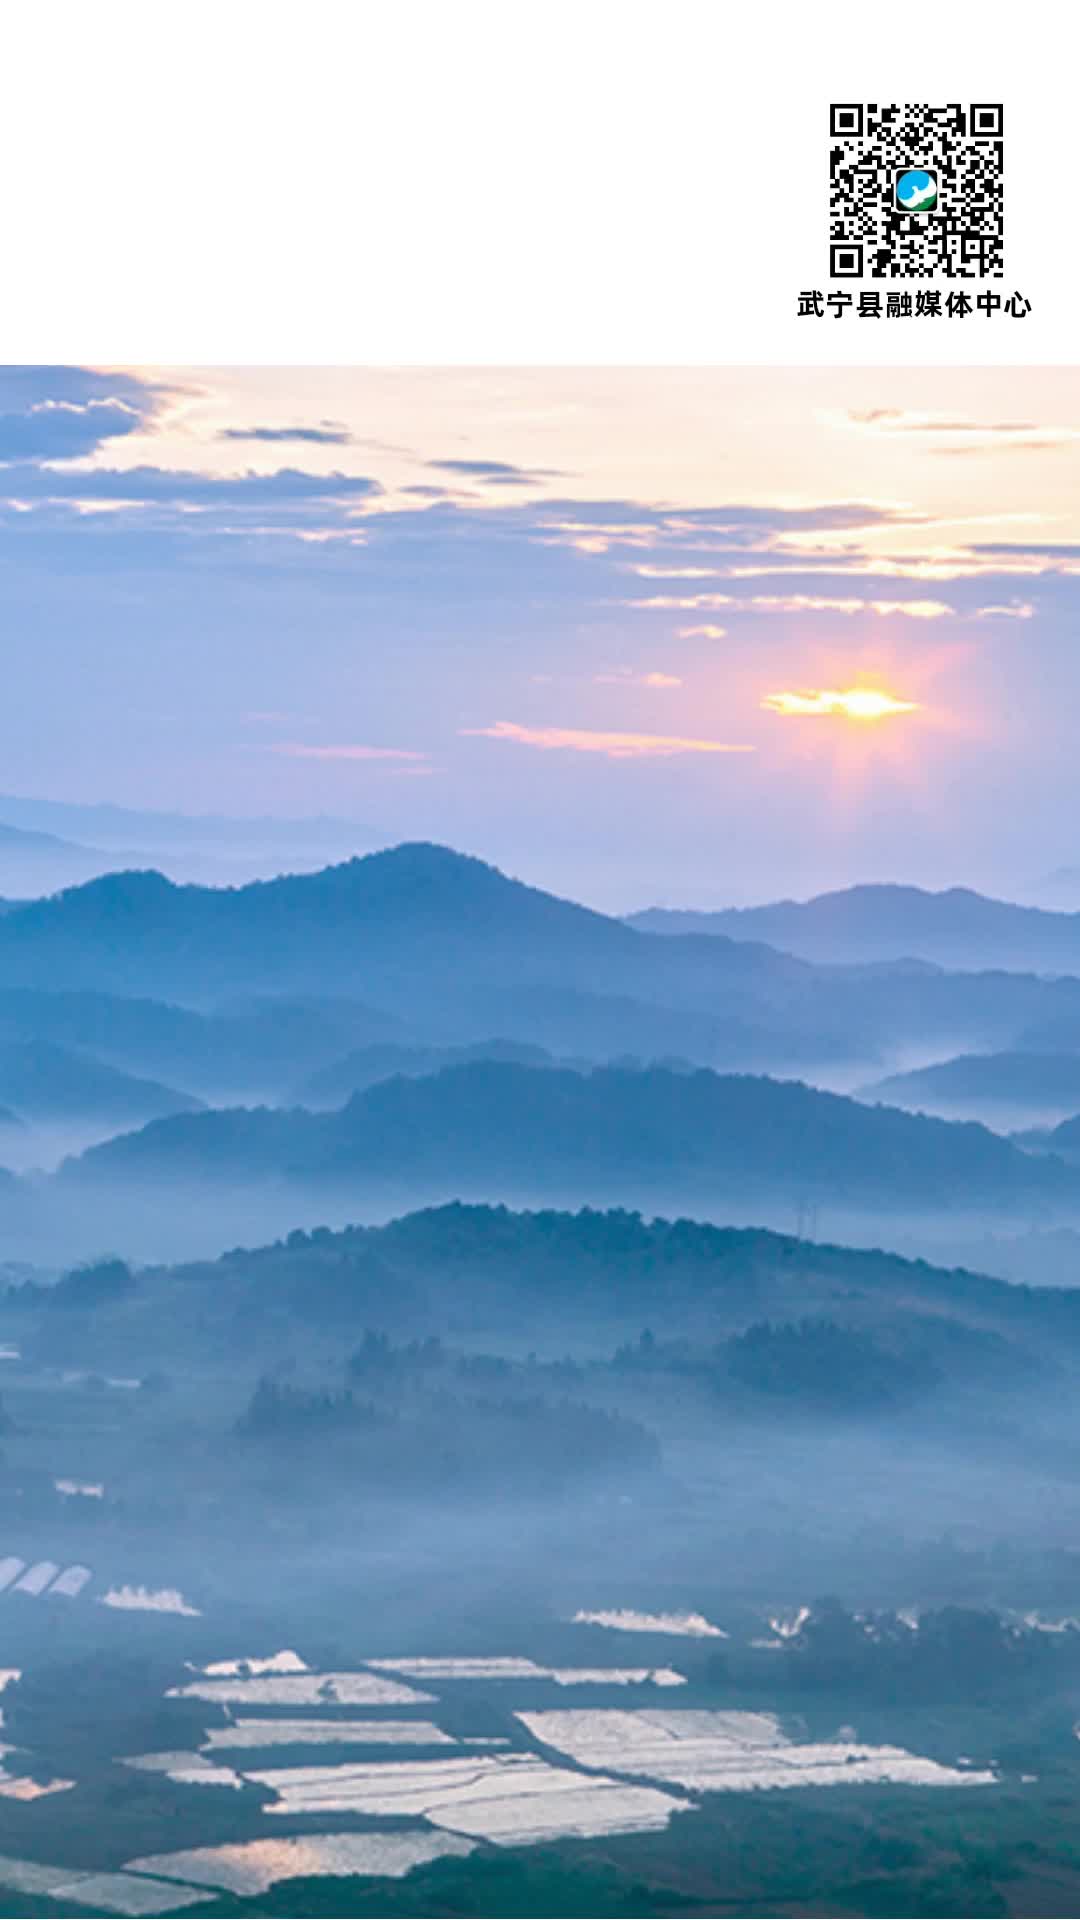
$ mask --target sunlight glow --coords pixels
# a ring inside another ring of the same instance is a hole
[[[762,709],[786,715],[819,717],[838,716],[845,719],[866,722],[917,711],[919,703],[899,699],[879,689],[858,687],[844,690],[825,689],[808,692],[778,692],[767,695],[761,702]]]

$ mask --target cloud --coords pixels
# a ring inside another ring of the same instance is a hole
[[[672,688],[681,686],[683,682],[679,677],[659,671],[636,672],[630,668],[592,675],[594,684],[631,685],[652,688]]]
[[[90,370],[42,367],[0,369],[0,463],[69,461],[89,457],[108,442],[147,429],[173,390],[129,375],[98,374]]]
[[[630,570],[641,577],[663,579],[669,578],[704,579],[719,577],[720,570],[715,567],[687,566],[671,566],[635,563]]]
[[[987,605],[977,610],[976,618],[1012,618],[1025,620],[1034,617],[1034,608],[1030,603],[1022,602]]]
[[[1032,574],[1048,570],[1030,557],[990,564],[967,548],[931,550],[925,553],[900,555],[862,552],[849,548],[805,547],[772,552],[765,562],[739,562],[724,569],[724,577],[733,580],[826,576],[838,579],[869,577],[923,581],[954,582],[1006,571]]]
[[[726,503],[708,507],[654,509],[637,501],[618,499],[595,501],[556,499],[542,503],[546,514],[565,514],[583,525],[601,525],[616,530],[627,523],[712,533],[805,529],[810,530],[857,530],[868,526],[921,524],[925,516],[908,509],[872,501],[819,502],[808,506],[791,507],[778,504]]]
[[[738,604],[731,595],[716,593],[704,593],[691,595],[659,595],[628,601],[627,605],[636,610],[681,611],[712,610]]]
[[[717,754],[750,753],[756,750],[750,745],[721,743],[716,741],[696,738],[556,727],[528,727],[505,721],[498,721],[492,727],[460,729],[462,735],[507,741],[547,751],[567,751],[598,754],[612,759],[665,758],[688,754]]]
[[[1080,435],[1077,431],[1068,429],[1049,429],[1032,438],[1001,440],[994,450],[1014,453],[1058,451],[1073,443]],[[931,450],[936,454],[946,456],[966,456],[986,450],[986,443],[969,443],[964,444],[936,446]]]
[[[311,744],[291,742],[274,743],[267,750],[287,758],[321,761],[372,761],[421,762],[428,757],[422,751],[372,746],[364,744]]]
[[[841,423],[880,434],[897,435],[933,435],[970,438],[972,445],[931,448],[934,453],[969,453],[983,450],[998,441],[1002,451],[1048,450],[1080,438],[1080,428],[1066,425],[1041,426],[1032,421],[979,421],[974,419],[899,409],[880,408],[864,410],[848,410],[838,417]],[[838,415],[827,416],[835,421]]]
[[[897,615],[920,619],[936,619],[950,615],[955,611],[949,604],[932,599],[874,600],[821,597],[795,594],[774,596],[754,595],[747,604],[753,609],[772,613],[835,612],[846,616],[869,612],[885,617]]]
[[[0,366],[0,411],[24,412],[45,401],[67,402],[77,406],[88,406],[92,401],[121,400],[148,417],[156,412],[166,399],[188,393],[190,389],[125,372],[103,371],[77,366],[34,365],[24,366]]]
[[[880,616],[900,615],[922,619],[934,619],[950,615],[956,610],[946,603],[929,599],[887,600],[795,594],[777,595],[754,595],[742,598],[721,594],[701,594],[690,596],[656,596],[629,602],[630,607],[647,610],[706,611],[727,607],[736,612],[797,613],[822,612],[851,616],[862,613],[873,613]]]
[[[1016,556],[1044,559],[1080,560],[1080,542],[1045,542],[1039,543],[979,542],[974,544],[973,551],[978,554],[990,555],[998,559]]]
[[[542,469],[528,470],[502,461],[479,459],[430,459],[424,463],[429,468],[461,477],[481,480],[490,484],[508,486],[532,486],[546,479],[564,477],[557,469]]]
[[[243,508],[318,502],[326,504],[372,498],[383,492],[380,483],[369,477],[336,473],[321,476],[294,468],[283,468],[268,474],[249,472],[229,477],[155,467],[64,469],[22,464],[0,468],[0,498],[23,502],[35,500],[139,506],[162,505],[188,510],[221,505]]]
[[[881,408],[865,410],[849,409],[843,417],[856,426],[872,426],[880,431],[895,432],[935,432],[993,434],[1029,433],[1038,430],[1033,422],[981,422],[968,418],[958,418],[902,409]]]
[[[703,638],[713,640],[717,640],[726,637],[728,631],[725,627],[709,623],[683,627],[677,630],[677,637],[681,639]]]
[[[352,436],[346,427],[325,421],[317,426],[297,426],[273,427],[269,426],[229,427],[220,430],[216,438],[226,441],[253,441],[267,443],[285,443],[294,442],[321,445],[346,445],[352,443]]]
[[[64,461],[89,456],[108,440],[126,436],[139,430],[144,424],[142,415],[123,400],[102,398],[82,405],[66,401],[42,401],[21,412],[0,414],[0,462],[43,461]]]

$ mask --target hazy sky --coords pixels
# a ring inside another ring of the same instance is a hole
[[[607,907],[741,902],[876,877],[1030,892],[1052,868],[1079,864],[1080,375],[1073,369],[269,370],[90,371],[12,368],[0,373],[0,520],[4,649],[0,787],[11,793],[169,808],[348,816],[382,839],[433,838],[488,856],[517,874]]]

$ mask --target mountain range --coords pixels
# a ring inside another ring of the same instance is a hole
[[[370,825],[321,814],[298,818],[189,813],[97,803],[79,803],[0,793],[0,818],[21,830],[92,841],[96,847],[109,849],[171,847],[182,850],[233,848],[239,850],[294,847],[313,852],[321,849],[326,858],[384,838]]]
[[[400,1076],[366,1087],[338,1111],[319,1115],[302,1110],[232,1109],[177,1115],[91,1148],[61,1169],[61,1183],[242,1185],[263,1182],[336,1188],[362,1202],[384,1188],[426,1199],[447,1191],[484,1197],[636,1198],[658,1206],[667,1195],[699,1207],[741,1207],[748,1197],[808,1198],[881,1209],[1080,1209],[1080,1181],[1057,1158],[1031,1155],[979,1125],[946,1122],[819,1091],[800,1083],[698,1070],[596,1068],[590,1073],[480,1061],[421,1077]]]
[[[641,931],[669,935],[709,935],[767,943],[812,962],[845,964],[915,957],[954,969],[1010,968],[1052,973],[1080,972],[1080,912],[1060,912],[999,901],[960,886],[937,892],[909,886],[874,884],[825,893],[803,902],[786,900],[767,905],[705,912],[653,908],[630,916],[627,923]]]
[[[402,1047],[411,1030],[393,1017],[355,1000],[243,999],[207,1013],[144,997],[75,990],[61,991],[29,988],[0,989],[0,1054],[16,1045],[38,1050],[61,1049],[135,1075],[165,1081],[194,1095],[235,1100],[278,1098],[310,1074],[338,1062],[351,1049],[381,1045]]]
[[[19,828],[0,819],[0,894],[7,900],[26,898],[74,885],[103,873],[116,864],[115,857],[96,848],[71,842],[49,832]]]
[[[225,1004],[275,996],[306,1002],[358,1001],[414,1028],[413,1038],[435,1045],[466,1045],[491,1035],[596,1059],[630,1051],[646,1058],[670,1054],[729,1068],[804,1070],[816,1062],[888,1059],[907,1043],[951,1051],[1014,1048],[1031,1029],[1080,1025],[1080,981],[992,971],[957,975],[920,961],[820,965],[750,939],[692,933],[663,938],[513,880],[482,862],[436,845],[405,845],[318,871],[230,888],[176,885],[155,871],[115,873],[0,915],[0,993],[39,987],[168,1000],[209,1014]]]
[[[860,1097],[923,1110],[977,1115],[982,1111],[1022,1112],[1072,1114],[1080,1110],[1080,1053],[1008,1051],[987,1054],[963,1055],[915,1070],[891,1075],[860,1089]]]
[[[155,1081],[121,1071],[93,1057],[40,1040],[24,1040],[0,1045],[0,1100],[22,1119],[41,1121],[89,1121],[114,1126],[131,1126],[161,1116],[195,1110],[203,1104],[188,1094]]]
[[[373,829],[327,817],[304,819],[242,818],[214,815],[190,815],[104,805],[81,805],[0,795],[0,897],[24,899],[52,893],[106,873],[158,866],[178,880],[218,886],[285,872],[310,870],[378,843],[381,837]]]

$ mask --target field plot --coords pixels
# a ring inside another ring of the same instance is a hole
[[[430,1704],[435,1696],[367,1672],[291,1673],[251,1677],[201,1678],[169,1691],[171,1697],[194,1698],[217,1704],[273,1706],[363,1705],[368,1706]]]
[[[450,1680],[480,1680],[484,1681],[547,1680],[562,1686],[587,1685],[610,1685],[635,1686],[649,1683],[664,1687],[685,1685],[684,1676],[669,1668],[556,1668],[539,1664],[530,1659],[516,1656],[494,1656],[485,1658],[457,1658],[423,1657],[411,1659],[377,1659],[370,1662],[373,1667],[406,1673],[410,1677],[427,1681]]]
[[[278,1882],[298,1877],[364,1875],[400,1878],[416,1867],[443,1856],[466,1856],[474,1851],[474,1842],[459,1835],[418,1832],[414,1833],[317,1834],[260,1840],[148,1857],[131,1863],[133,1869],[179,1877],[200,1885],[222,1889],[243,1897],[259,1894]]]
[[[65,1901],[74,1907],[92,1911],[101,1908],[133,1917],[165,1914],[203,1902],[210,1896],[195,1887],[146,1878],[124,1871],[113,1873],[73,1873],[70,1867],[52,1867],[28,1860],[0,1856],[0,1883],[22,1894]]]
[[[233,1749],[250,1750],[274,1745],[291,1746],[328,1745],[405,1745],[409,1746],[456,1745],[454,1737],[430,1721],[352,1720],[339,1719],[299,1720],[264,1717],[236,1720],[225,1727],[208,1729],[205,1745],[207,1749]]]
[[[532,1843],[566,1836],[632,1832],[660,1828],[686,1803],[654,1789],[633,1786],[605,1776],[584,1775],[523,1753],[411,1764],[394,1762],[356,1767],[277,1769],[251,1773],[248,1777],[273,1790],[278,1797],[267,1812],[282,1815],[352,1812],[386,1816],[419,1815],[438,1826],[505,1844]]]
[[[645,1775],[698,1791],[891,1783],[941,1787],[994,1784],[994,1773],[950,1767],[895,1747],[869,1747],[852,1742],[798,1743],[788,1740],[772,1714],[713,1711],[616,1710],[586,1709],[565,1711],[523,1712],[517,1716],[540,1742],[588,1767],[609,1767],[625,1774]]]

